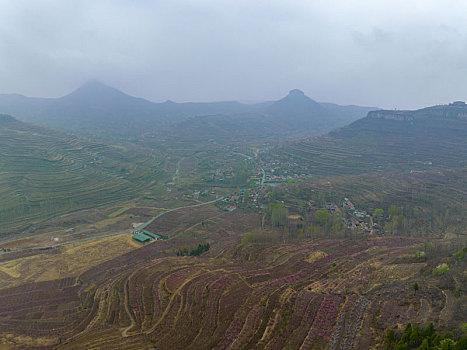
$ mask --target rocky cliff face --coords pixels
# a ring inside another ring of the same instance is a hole
[[[368,118],[401,121],[410,121],[424,119],[467,119],[467,104],[460,101],[447,105],[435,106],[413,111],[406,110],[398,111],[386,110],[372,111],[368,113]]]
[[[371,111],[373,112],[369,112],[368,117],[378,119],[390,120],[403,121],[410,121],[414,119],[412,111]]]

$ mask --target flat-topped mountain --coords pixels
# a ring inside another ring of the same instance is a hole
[[[347,124],[352,121],[365,116],[368,111],[376,108],[352,106],[339,106],[331,104],[321,104],[308,97],[299,90],[292,90],[289,95],[279,101],[254,104],[243,104],[235,101],[194,103],[177,103],[170,101],[155,103],[144,99],[131,96],[97,81],[90,81],[68,95],[58,98],[31,98],[19,95],[0,95],[0,113],[10,114],[21,120],[55,128],[97,136],[116,136],[120,137],[135,136],[149,132],[159,131],[164,128],[173,127],[191,117],[222,116],[222,121],[228,116],[235,125],[237,116],[247,114],[261,117],[255,120],[255,126],[259,125],[261,129],[284,129],[290,132],[298,132],[297,138],[324,132]],[[236,129],[242,129],[241,125],[228,130],[234,137]],[[221,121],[219,126],[223,129],[224,125]],[[256,137],[261,137],[259,130]]]
[[[424,108],[419,110],[412,111],[406,110],[383,110],[373,111],[368,114],[368,118],[402,121],[411,121],[423,119],[467,119],[467,104],[462,101],[457,101],[447,105],[442,105]]]
[[[299,157],[308,161],[313,173],[321,175],[338,174],[356,174],[372,172],[395,171],[401,171],[406,172],[463,167],[467,166],[467,105],[459,102],[448,105],[429,107],[414,111],[397,111],[383,110],[369,112],[367,117],[356,121],[345,127],[331,132],[325,136],[307,139],[290,144],[282,149],[290,156]]]

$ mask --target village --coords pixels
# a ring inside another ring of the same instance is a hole
[[[218,163],[217,168],[206,171],[200,186],[184,192],[183,199],[202,203],[208,198],[223,196],[216,204],[218,208],[226,212],[232,212],[238,209],[257,210],[265,209],[270,201],[272,192],[283,184],[290,184],[301,182],[312,178],[306,166],[301,165],[293,159],[277,159],[270,154],[263,151],[255,151],[253,156],[229,150],[225,162]],[[325,202],[318,206],[313,200],[309,199],[308,206],[311,213],[320,210],[325,210],[333,217],[337,212],[341,216],[345,229],[352,232],[370,235],[379,235],[384,233],[382,226],[384,222],[384,218],[381,214],[376,217],[364,210],[357,208],[349,198],[345,197],[339,204],[332,202]],[[141,242],[166,238],[156,234],[157,238],[143,231],[135,231],[135,239]],[[244,159],[244,166],[239,166],[232,161],[235,155],[241,155]]]
[[[352,231],[357,231],[365,234],[372,235],[380,234],[384,233],[384,231],[381,226],[381,225],[376,222],[371,214],[364,210],[360,210],[353,204],[349,198],[345,197],[343,200],[341,207],[344,214],[342,219],[347,228]],[[339,206],[334,203],[330,202],[326,204],[326,209],[330,215],[334,215],[340,208]],[[382,219],[382,215],[381,217],[378,219]]]
[[[285,160],[277,159],[269,154],[265,153],[261,155],[260,162],[260,166],[264,169],[265,175],[265,184],[275,187],[283,183],[298,181],[303,181],[308,179],[312,177],[309,173],[308,168],[296,162],[292,159],[283,159]]]

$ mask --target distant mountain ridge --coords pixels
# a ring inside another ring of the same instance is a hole
[[[178,122],[194,114],[204,114],[232,112],[242,110],[241,104],[233,102],[205,103],[175,103],[171,102],[157,103],[128,95],[118,90],[93,80],[85,84],[68,95],[58,98],[31,98],[16,94],[10,95],[0,95],[0,113],[10,114],[21,120],[60,129],[71,131],[82,131],[100,134],[132,135],[141,133],[148,129],[152,129]]]
[[[90,133],[94,135],[133,136],[175,125],[191,117],[220,115],[235,118],[236,115],[248,113],[261,115],[270,118],[270,122],[292,130],[302,131],[312,129],[311,135],[338,127],[365,116],[367,112],[376,108],[354,106],[350,107],[328,104],[321,104],[309,98],[301,90],[293,90],[284,98],[278,101],[254,104],[244,104],[234,101],[193,103],[195,102],[179,103],[169,101],[158,103],[131,96],[97,81],[90,81],[68,95],[58,98],[32,98],[15,94],[0,95],[0,113],[6,113],[24,121],[75,132]]]

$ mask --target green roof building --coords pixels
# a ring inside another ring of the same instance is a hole
[[[134,239],[139,242],[144,243],[150,241],[151,238],[145,234],[141,233],[137,233],[133,235],[133,239]]]
[[[151,232],[146,230],[142,230],[143,234],[147,235],[147,236],[151,237],[156,240],[160,238],[162,238],[162,236]]]

